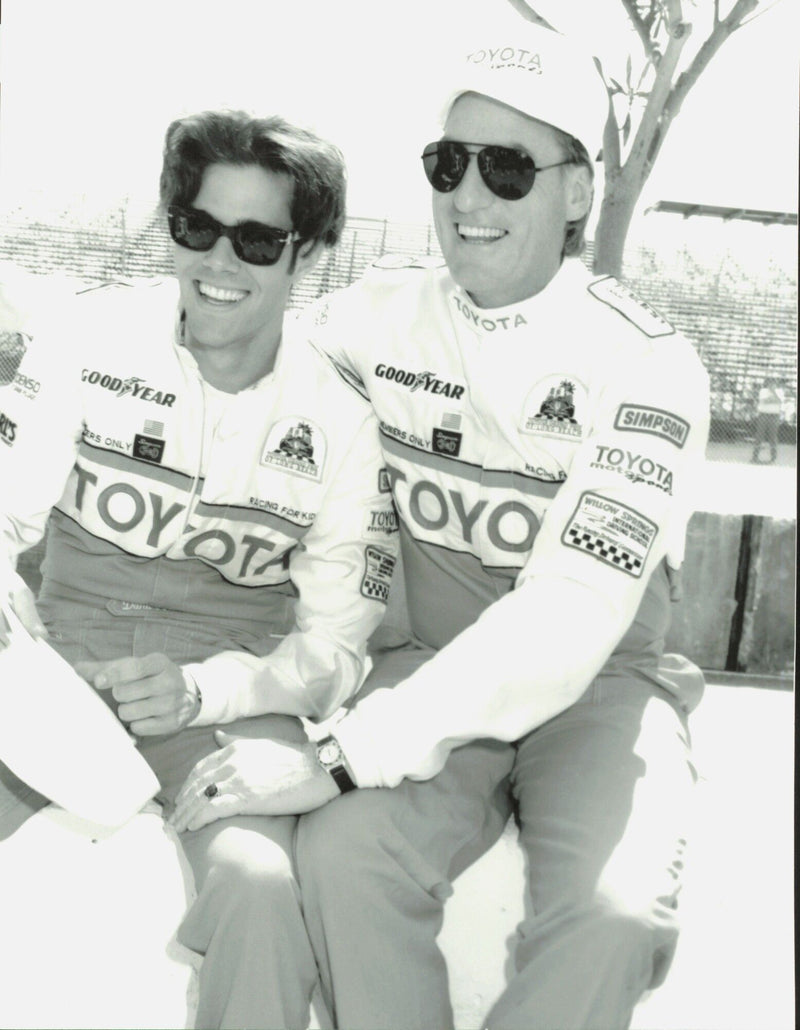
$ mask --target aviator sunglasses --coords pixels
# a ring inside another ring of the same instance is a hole
[[[287,230],[275,228],[255,221],[248,221],[235,226],[226,226],[202,210],[170,204],[167,211],[169,229],[172,239],[181,246],[194,251],[209,251],[223,235],[231,241],[234,252],[239,259],[249,264],[260,266],[274,265],[279,259],[287,242],[294,242],[300,238],[300,234]]]
[[[457,188],[465,175],[471,154],[476,154],[479,172],[483,181],[490,191],[501,199],[514,201],[525,197],[533,186],[537,172],[573,163],[572,158],[548,165],[537,167],[532,157],[524,151],[499,145],[486,145],[449,140],[440,140],[427,145],[421,155],[426,176],[435,190],[442,193],[450,192]]]

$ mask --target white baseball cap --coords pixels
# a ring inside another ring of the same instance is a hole
[[[442,116],[443,122],[456,99],[465,92],[476,92],[506,104],[529,116],[558,128],[579,140],[593,159],[601,149],[604,126],[608,115],[608,94],[592,57],[561,34],[530,22],[521,20],[498,29],[489,29],[476,34],[473,44],[445,74],[445,99]]]

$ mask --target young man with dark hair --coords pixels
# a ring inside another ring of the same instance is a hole
[[[67,322],[19,337],[15,372],[0,388],[0,410],[16,432],[0,446],[0,597],[33,633],[47,633],[54,647],[107,697],[158,777],[167,809],[193,764],[219,747],[214,727],[225,724],[234,749],[261,735],[305,741],[301,718],[325,719],[356,691],[364,674],[366,640],[383,616],[396,549],[396,526],[373,413],[284,315],[292,286],[339,237],[344,220],[345,174],[339,150],[278,118],[255,119],[240,112],[207,112],[175,121],[167,131],[160,195],[172,240],[177,282],[101,288],[78,298]],[[300,1026],[317,973],[302,917],[291,857],[295,819],[239,814],[181,837],[199,891],[179,930],[179,940],[202,956],[198,1027]],[[47,802],[0,764],[0,840]],[[37,601],[14,570],[17,555],[40,538],[49,526],[42,585]],[[263,975],[265,966],[281,966],[290,955],[291,973],[278,988]],[[226,804],[225,790],[214,788],[203,796],[210,808]],[[38,390],[16,389],[18,375]]]

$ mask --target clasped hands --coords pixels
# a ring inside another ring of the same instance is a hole
[[[177,831],[196,830],[217,819],[243,814],[290,815],[308,812],[330,801],[340,793],[333,778],[317,763],[314,744],[308,741],[300,743],[268,738],[237,737],[219,730],[214,733],[219,750],[197,763],[179,792],[170,821]],[[108,690],[118,704],[118,716],[136,736],[164,735],[180,731],[196,717],[200,708],[199,691],[178,665],[159,652],[140,657],[127,657],[106,661],[77,661],[75,671],[99,691]],[[25,628],[35,637],[48,638],[31,591],[19,580],[9,595],[11,606]],[[7,643],[5,621],[0,619],[0,647]]]

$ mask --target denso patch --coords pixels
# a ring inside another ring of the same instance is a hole
[[[690,429],[689,423],[675,414],[658,408],[629,404],[624,404],[619,407],[613,426],[618,430],[651,434],[663,438],[679,448],[683,448]]]
[[[0,386],[6,385],[14,381],[21,361],[26,352],[31,337],[18,331],[1,330],[0,335]]]
[[[636,578],[641,577],[647,557],[658,529],[657,525],[637,511],[607,497],[586,490],[582,495],[561,539],[565,546],[575,548],[595,558]]]
[[[368,546],[365,550],[365,572],[361,586],[361,592],[363,596],[387,604],[392,575],[395,565],[395,558],[391,555],[374,546]]]
[[[327,446],[325,437],[322,431],[312,420],[298,416],[283,418],[273,425],[268,434],[260,461],[261,466],[273,467],[304,478],[320,481],[324,465]]]
[[[638,297],[626,286],[611,275],[590,284],[587,288],[592,295],[617,311],[651,338],[675,334],[675,328],[653,307]]]
[[[525,434],[538,435],[575,442],[581,440],[583,435],[582,419],[586,410],[587,390],[584,384],[573,375],[566,373],[550,375],[537,382],[525,399],[519,430]]]

